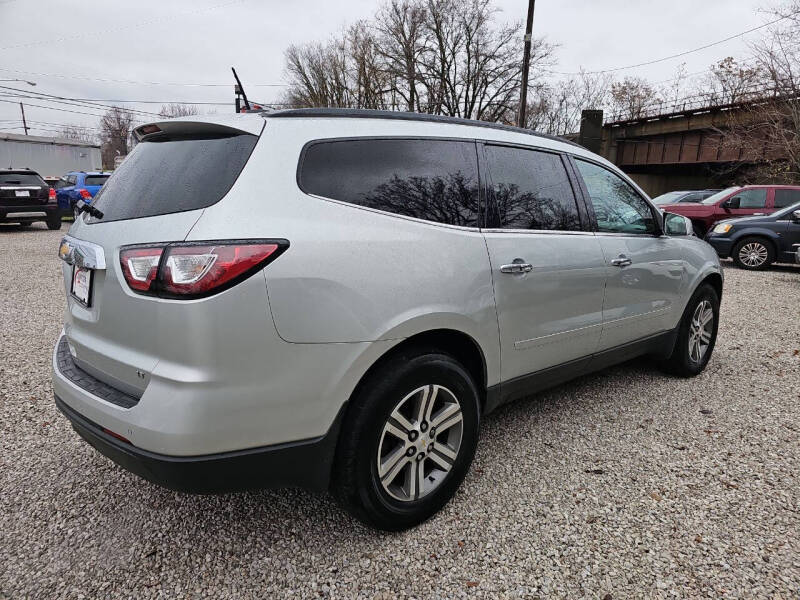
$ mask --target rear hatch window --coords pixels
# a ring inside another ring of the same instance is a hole
[[[109,175],[87,175],[85,179],[85,186],[102,186],[106,181],[109,177]]]
[[[196,136],[157,134],[139,143],[98,192],[92,204],[105,214],[101,222],[141,218],[206,208],[218,202],[231,188],[247,161],[258,139],[256,135],[242,134]]]
[[[12,185],[35,186],[42,186],[46,185],[43,179],[35,173],[4,173],[0,175],[0,185]]]

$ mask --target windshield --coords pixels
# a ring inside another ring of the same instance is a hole
[[[664,205],[671,204],[677,202],[679,198],[683,196],[686,192],[678,191],[675,191],[663,194],[653,199],[653,203],[657,205]]]
[[[0,184],[6,185],[42,186],[47,184],[35,173],[2,173],[0,176]]]
[[[739,186],[733,186],[716,193],[701,201],[702,205],[710,205],[714,204],[729,194],[740,188]]]
[[[104,213],[103,222],[146,217],[206,208],[219,201],[230,190],[249,157],[259,137],[248,134],[224,136],[202,137],[170,137],[165,135],[139,143],[97,193],[93,205]]]

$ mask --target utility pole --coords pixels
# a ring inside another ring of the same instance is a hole
[[[24,106],[22,102],[19,102],[22,115],[23,126],[25,133],[25,135],[28,135],[28,129],[29,129],[26,123],[25,113],[24,110]]]
[[[530,53],[532,38],[532,30],[535,0],[529,0],[526,27],[526,32],[524,40],[524,48],[520,102],[518,117],[518,127],[524,127],[526,110],[528,82],[530,61]]]

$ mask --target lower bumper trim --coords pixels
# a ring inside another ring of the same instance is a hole
[[[165,455],[141,449],[114,437],[100,426],[87,419],[55,396],[55,405],[67,418],[77,433],[99,452],[127,470],[149,481],[173,490],[194,493],[217,493],[252,489],[282,487],[300,487],[314,491],[322,491],[328,489],[340,424],[346,405],[342,407],[329,431],[319,438],[238,451],[190,457]]]

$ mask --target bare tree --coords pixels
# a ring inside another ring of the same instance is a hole
[[[785,18],[770,28],[766,36],[752,45],[754,69],[758,72],[761,84],[760,94],[758,98],[749,97],[750,101],[740,111],[731,111],[728,122],[720,131],[726,151],[739,157],[738,163],[733,166],[739,170],[740,181],[800,184],[800,0],[790,0],[774,10],[774,16]]]
[[[189,104],[171,103],[171,104],[163,104],[158,114],[162,117],[169,118],[175,118],[179,117],[197,115],[199,112],[196,106]]]
[[[128,154],[130,138],[134,122],[133,114],[126,109],[115,106],[107,111],[100,121],[101,154],[105,168],[113,168],[115,156]]]
[[[59,132],[59,137],[86,143],[96,144],[98,141],[98,136],[94,129],[89,127],[73,125],[69,125],[63,127]]]
[[[521,75],[521,24],[495,24],[495,11],[488,0],[391,0],[377,12],[373,21],[357,23],[327,42],[288,47],[285,56],[289,88],[283,99],[287,104],[302,106],[324,106],[397,109],[489,120],[506,120],[516,111]],[[542,75],[542,67],[551,63],[552,45],[534,39],[532,51],[533,86]]]
[[[608,100],[611,77],[607,74],[593,74],[582,72],[564,79],[554,82],[540,82],[529,92],[531,100],[528,105],[525,127],[553,135],[563,135],[575,132],[579,129],[582,109],[602,109]]]
[[[627,77],[621,82],[611,83],[611,107],[615,120],[637,119],[645,115],[647,109],[659,104],[657,92],[643,77]]]
[[[763,78],[758,66],[746,66],[737,62],[734,58],[729,56],[710,67],[709,71],[705,78],[703,89],[709,105],[731,104],[754,98],[762,94]]]

